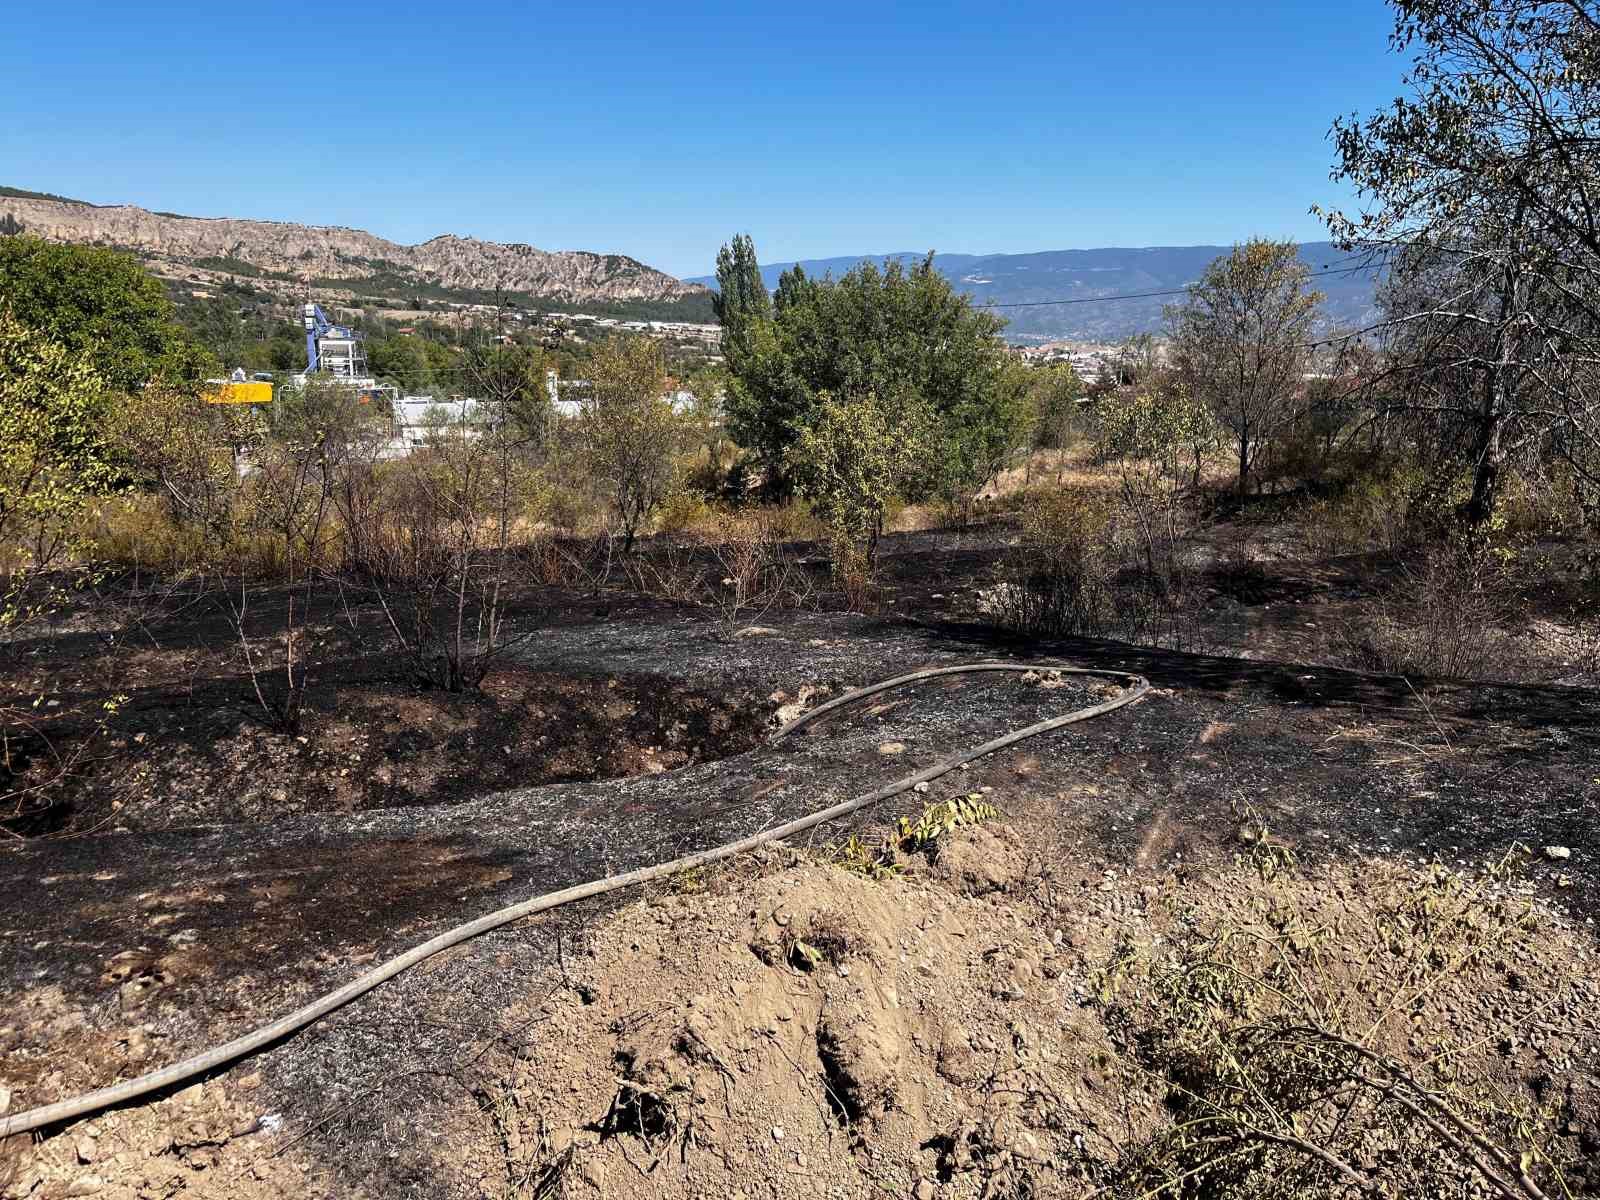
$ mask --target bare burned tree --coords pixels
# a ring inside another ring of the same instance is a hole
[[[1592,516],[1600,480],[1600,211],[1600,158],[1600,14],[1584,0],[1395,0],[1394,50],[1413,54],[1409,96],[1363,121],[1351,116],[1333,125],[1339,161],[1333,176],[1354,185],[1367,208],[1357,214],[1325,213],[1331,232],[1346,245],[1389,256],[1396,266],[1385,321],[1404,381],[1392,402],[1455,440],[1474,480],[1462,515],[1476,528],[1492,518],[1506,470],[1518,457],[1557,462]]]

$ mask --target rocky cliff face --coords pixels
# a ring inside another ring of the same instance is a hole
[[[683,283],[630,257],[577,251],[544,251],[525,244],[503,244],[445,235],[416,246],[401,245],[360,230],[252,220],[183,217],[152,212],[135,206],[97,206],[73,202],[0,196],[0,219],[9,214],[29,234],[60,242],[112,245],[176,264],[205,259],[237,260],[260,270],[306,279],[361,281],[378,275],[460,289],[503,289],[566,302],[680,299],[705,293],[703,286]]]

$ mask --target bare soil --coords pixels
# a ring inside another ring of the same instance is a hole
[[[764,1196],[1067,1197],[1087,1195],[1172,1121],[1168,1080],[1148,1068],[1105,997],[1106,970],[1128,944],[1156,947],[1189,929],[1269,929],[1272,913],[1297,904],[1338,910],[1352,926],[1429,880],[1422,868],[1369,861],[1330,863],[1270,883],[1247,864],[1151,873],[1058,860],[1031,825],[1014,823],[957,830],[934,855],[900,855],[900,875],[870,880],[817,854],[780,846],[637,898],[580,933],[547,977],[514,985],[497,1013],[467,1011],[442,993],[404,1017],[430,1047],[409,1069],[441,1081],[418,1110],[404,1075],[371,1092],[325,1097],[321,1125],[289,1123],[258,1066],[248,1065],[150,1104],[101,1116],[14,1155],[17,1196],[382,1196],[403,1188],[450,1196]],[[1424,1072],[1441,1044],[1467,1043],[1452,1067],[1477,1089],[1552,1112],[1549,1146],[1572,1195],[1600,1194],[1600,1083],[1591,1070],[1600,1045],[1592,936],[1541,905],[1536,932],[1418,994],[1372,1044]],[[1397,994],[1389,964],[1359,960],[1355,938],[1331,945],[1324,971],[1303,980],[1317,995],[1381,1004]],[[364,1141],[358,1173],[318,1152],[327,1132]],[[23,1016],[37,1029],[49,1006],[36,1006]],[[1462,1040],[1462,1024],[1497,1036]]]

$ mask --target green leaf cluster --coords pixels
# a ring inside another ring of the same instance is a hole
[[[898,840],[902,849],[912,852],[924,849],[961,827],[979,824],[998,818],[999,812],[993,805],[983,800],[981,793],[970,793],[964,796],[927,805],[916,820],[902,816],[897,823]]]
[[[0,307],[0,631],[18,624],[32,610],[25,596],[37,575],[70,561],[78,549],[81,519],[92,499],[112,489],[118,477],[103,435],[104,383],[87,360],[21,322],[10,310]]]
[[[723,347],[732,379],[726,406],[730,433],[765,468],[771,491],[782,493],[794,484],[794,446],[834,399],[871,395],[921,413],[927,437],[916,472],[903,482],[909,499],[936,494],[955,500],[973,494],[1002,466],[1030,427],[1027,374],[1011,361],[1000,335],[1002,319],[974,307],[933,266],[931,254],[908,270],[899,262],[865,263],[839,278],[811,278],[799,265],[784,273],[771,297],[761,284],[750,239],[739,237],[719,256],[719,312],[724,328]]]
[[[129,255],[103,248],[52,244],[29,236],[0,238],[0,292],[18,320],[64,348],[74,358],[81,357],[109,390],[130,392],[153,382],[194,381],[216,368],[210,357],[183,329],[160,281],[151,276]]]

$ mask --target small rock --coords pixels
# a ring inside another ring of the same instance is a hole
[[[917,1182],[914,1189],[915,1200],[933,1200],[936,1194],[934,1184],[925,1178]]]
[[[737,630],[733,635],[734,640],[741,640],[750,638],[776,635],[779,631],[775,628],[757,625],[750,625]]]
[[[771,1136],[775,1142],[781,1142],[784,1136],[784,1129],[780,1126],[774,1126],[771,1130]]]
[[[1553,861],[1565,861],[1571,858],[1572,852],[1569,847],[1556,845],[1544,846],[1544,854],[1547,859]]]
[[[895,756],[903,754],[907,748],[904,742],[886,742],[878,745],[878,754],[885,756]]]
[[[93,1137],[84,1136],[78,1138],[74,1144],[74,1149],[79,1162],[86,1165],[95,1162],[97,1155],[97,1143]]]
[[[99,1175],[87,1174],[74,1179],[68,1186],[64,1195],[71,1197],[94,1195],[102,1190],[106,1183]]]
[[[927,793],[930,789],[930,784],[926,781],[916,783],[912,789],[915,793],[922,794]]]

